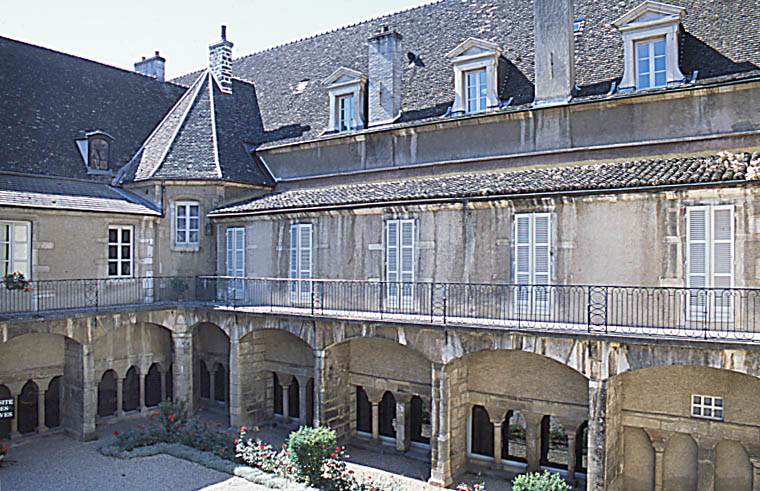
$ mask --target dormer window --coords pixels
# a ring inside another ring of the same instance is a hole
[[[355,130],[354,107],[354,94],[349,94],[337,97],[338,113],[338,127],[337,131],[341,132]]]
[[[500,74],[500,64],[501,48],[496,44],[479,39],[469,38],[451,51],[446,56],[451,59],[454,70],[454,85],[455,95],[452,110],[452,114],[471,113],[476,113],[499,107],[500,103],[498,91]]]
[[[365,128],[365,96],[367,77],[359,72],[341,66],[323,82],[328,90],[330,109],[329,120],[326,132],[345,132]]]
[[[113,137],[106,133],[101,131],[92,131],[85,133],[76,140],[77,147],[87,168],[88,174],[111,174],[111,145],[113,141]]]
[[[654,87],[661,87],[666,85],[667,73],[666,41],[664,37],[649,40],[635,42],[636,50],[637,88],[644,89]]]
[[[466,102],[466,113],[473,113],[485,111],[487,106],[487,88],[486,69],[479,69],[466,72],[464,80],[465,84]]]
[[[640,90],[662,86],[683,81],[684,77],[679,68],[679,45],[678,41],[681,19],[685,13],[685,8],[647,0],[612,23],[620,30],[623,39],[624,49],[624,74],[619,86],[621,90]]]

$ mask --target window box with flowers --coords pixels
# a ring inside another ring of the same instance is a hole
[[[26,279],[23,273],[16,272],[4,275],[3,277],[3,283],[6,289],[11,290],[31,291],[30,280]]]

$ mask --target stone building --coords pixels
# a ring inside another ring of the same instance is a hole
[[[19,438],[59,428],[82,440],[95,438],[95,426],[142,412],[170,395],[228,415],[232,427],[275,419],[291,424],[329,425],[344,440],[363,440],[430,461],[430,482],[448,486],[467,468],[501,473],[550,468],[591,489],[760,489],[760,298],[760,211],[753,198],[760,175],[760,6],[756,1],[442,0],[235,59],[225,28],[209,49],[209,68],[166,82],[161,54],[135,63],[137,74],[0,37],[0,263],[3,274],[19,272],[32,282],[0,288],[0,399],[13,399],[14,418],[0,420],[0,438]]]

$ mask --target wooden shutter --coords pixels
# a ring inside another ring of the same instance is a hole
[[[386,274],[387,288],[389,300],[393,303],[398,302],[399,274],[399,220],[388,220],[386,223]]]
[[[514,221],[514,240],[515,246],[513,267],[515,283],[518,285],[528,285],[532,283],[531,272],[531,214],[516,214]],[[530,294],[530,287],[521,288],[517,286],[515,293],[516,308],[521,312],[527,312],[529,306]]]
[[[688,288],[708,288],[709,262],[709,256],[708,252],[709,246],[708,227],[709,223],[709,208],[705,206],[696,206],[687,208],[687,239],[686,252],[687,266],[686,276]],[[705,317],[708,299],[706,292],[690,291],[688,295],[688,317],[692,319],[699,319]]]
[[[292,279],[298,279],[298,224],[291,224],[290,231],[290,246],[289,269],[289,277]],[[296,282],[291,282],[290,288],[292,297],[296,295],[298,286]]]
[[[311,224],[301,224],[299,228],[299,273],[298,275],[299,279],[311,279],[312,275],[312,228]],[[311,293],[311,282],[301,282],[301,294],[307,296]]]
[[[414,220],[400,220],[400,251],[399,258],[400,262],[399,266],[400,276],[400,280],[404,283],[402,287],[402,295],[407,302],[410,301],[413,295],[414,269]]]
[[[240,227],[231,227],[226,230],[226,260],[227,258],[226,270],[227,276],[234,277],[243,277],[245,274],[245,241],[244,228]],[[244,280],[230,280],[228,283],[228,294],[233,297],[239,299],[244,297]]]
[[[532,285],[550,285],[551,276],[551,217],[549,213],[533,214],[533,267],[532,265],[533,272]],[[550,310],[550,289],[534,286],[533,291],[533,302],[536,313],[543,314],[547,314]]]
[[[733,206],[712,207],[711,250],[711,286],[715,288],[732,288],[734,284],[733,272],[734,258]],[[715,310],[714,317],[724,320],[730,317],[732,301],[731,292],[718,290],[714,292],[715,297],[714,304]]]

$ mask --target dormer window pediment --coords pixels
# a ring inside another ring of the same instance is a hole
[[[621,33],[624,46],[624,73],[620,85],[620,89],[646,89],[683,81],[684,77],[679,68],[679,46],[678,39],[681,20],[686,11],[683,7],[666,4],[661,2],[646,1],[612,22]]]
[[[328,126],[325,132],[342,132],[365,128],[365,98],[367,77],[360,72],[344,67],[340,67],[324,80],[329,97],[330,112]]]
[[[455,97],[452,109],[452,114],[471,113],[476,113],[498,108],[500,104],[498,91],[499,83],[499,60],[501,56],[502,49],[494,43],[476,38],[469,38],[445,55],[451,60],[455,74]]]

